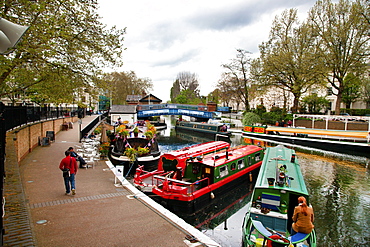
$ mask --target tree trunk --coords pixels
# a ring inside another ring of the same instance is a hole
[[[291,111],[292,109],[292,113],[298,113],[299,99],[299,97],[295,95],[294,96],[293,105]]]
[[[342,99],[342,94],[340,90],[337,95],[337,98],[335,108],[335,114],[338,115],[340,114],[340,106]]]

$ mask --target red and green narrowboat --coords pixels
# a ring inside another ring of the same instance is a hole
[[[200,144],[199,144],[165,154],[160,157],[158,168],[155,172],[144,172],[141,167],[138,168],[134,178],[134,182],[137,186],[149,188],[153,194],[153,198],[169,209],[176,213],[184,214],[188,215],[197,212],[210,203],[214,198],[218,197],[231,190],[236,186],[243,184],[247,186],[257,178],[259,169],[262,163],[264,152],[263,148],[252,145],[240,146],[231,148],[229,143],[222,141],[214,141]]]

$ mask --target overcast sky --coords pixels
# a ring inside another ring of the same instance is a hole
[[[312,0],[133,0],[98,0],[100,7],[98,12],[102,18],[102,22],[109,27],[115,25],[119,28],[127,28],[124,45],[127,49],[123,54],[124,66],[118,72],[133,70],[139,78],[149,77],[152,81],[155,88],[150,92],[165,102],[170,99],[170,90],[178,73],[187,71],[198,75],[201,94],[206,95],[215,89],[216,84],[224,70],[221,65],[227,63],[236,56],[236,49],[242,49],[252,52],[252,57],[258,56],[258,45],[267,40],[273,19],[285,9],[296,8],[302,21],[307,17],[307,13],[316,1]]]

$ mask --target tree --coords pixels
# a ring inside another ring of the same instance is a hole
[[[351,104],[361,97],[361,80],[353,74],[352,73],[348,73],[344,79],[343,84],[344,84],[342,97],[342,101],[346,104],[346,108],[351,108]]]
[[[235,93],[232,87],[232,83],[230,82],[232,79],[227,73],[223,73],[221,78],[218,82],[216,86],[217,90],[220,92],[219,97],[224,106],[229,106],[231,102],[234,97],[234,93]]]
[[[22,25],[29,25],[30,27],[17,47],[10,55],[0,56],[0,95],[3,96],[21,92],[29,95],[37,93],[40,102],[57,102],[73,103],[73,89],[80,89],[94,88],[100,82],[99,78],[102,67],[113,67],[121,65],[122,44],[125,31],[114,28],[108,29],[99,21],[99,17],[96,11],[98,7],[97,1],[60,0],[42,1],[35,1],[16,0],[12,1],[1,1],[0,6],[2,10],[1,16],[10,21]]]
[[[255,113],[251,112],[247,112],[243,117],[242,122],[244,126],[247,125],[255,125],[257,123],[261,123],[261,119],[260,116]]]
[[[171,89],[171,101],[174,103],[181,103],[177,101],[178,96],[181,95],[181,99],[185,94],[187,98],[185,101],[189,104],[197,102],[199,103],[201,101],[200,96],[198,77],[195,73],[185,72],[180,72],[177,76],[172,88]],[[183,100],[180,101],[184,101],[184,98]]]
[[[302,99],[303,104],[302,108],[307,109],[308,113],[319,114],[321,111],[322,110],[327,108],[330,104],[330,102],[324,97],[320,97],[315,93],[313,93],[307,96]]]
[[[311,33],[310,27],[304,23],[300,24],[298,20],[297,11],[293,9],[283,11],[281,17],[276,17],[271,28],[269,40],[260,45],[260,57],[251,63],[253,67],[251,70],[253,74],[253,79],[258,82],[261,86],[268,87],[274,86],[283,90],[283,92],[287,91],[294,95],[292,111],[297,112],[299,108],[299,102],[301,95],[314,85],[318,86],[323,83],[323,67],[316,55],[317,48],[315,38]]]
[[[364,82],[362,87],[363,89],[363,93],[362,98],[363,100],[366,104],[366,108],[369,109],[370,109],[370,79],[367,75],[363,80],[365,80],[362,82]]]
[[[153,85],[151,79],[147,78],[138,78],[134,71],[130,71],[128,72],[115,72],[106,74],[104,78],[110,90],[108,90],[114,104],[120,104],[124,105],[126,102],[127,95],[145,95],[148,91],[152,89]]]
[[[249,68],[251,60],[249,56],[250,52],[246,51],[242,49],[237,49],[237,53],[236,58],[231,60],[230,64],[222,64],[222,67],[226,68],[229,71],[225,73],[228,77],[228,86],[233,93],[234,99],[241,99],[243,102],[247,111],[250,109],[249,102],[249,89],[251,85],[251,81],[249,79]]]
[[[367,18],[369,11],[368,1],[364,0],[351,1],[349,0],[339,0],[338,4],[334,4],[329,0],[319,0],[311,10],[308,18],[314,34],[319,42],[319,53],[318,57],[322,59],[327,69],[328,73],[326,73],[327,80],[336,90],[337,99],[335,109],[336,114],[340,114],[340,106],[345,88],[344,78],[350,72],[355,74],[359,74],[364,70],[369,54],[370,24]]]

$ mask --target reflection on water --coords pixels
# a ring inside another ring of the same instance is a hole
[[[303,148],[295,148],[310,197],[310,200],[314,208],[315,216],[315,227],[317,235],[318,247],[335,246],[370,246],[370,180],[368,164],[369,160],[354,156],[345,156]],[[244,188],[235,188],[230,196],[216,202],[196,217],[185,219],[223,246],[241,246],[241,227],[244,216],[247,211],[247,205],[250,199],[249,191]],[[160,136],[159,141],[163,152],[174,150],[193,144],[198,143],[193,137],[181,138],[172,127],[167,135]],[[232,146],[246,144],[244,138],[239,135],[233,135],[231,138]],[[271,143],[262,143],[266,145],[275,145]]]

